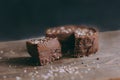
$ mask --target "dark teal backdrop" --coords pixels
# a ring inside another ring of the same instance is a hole
[[[0,40],[16,40],[20,39],[36,37],[44,34],[44,30],[48,27],[56,26],[60,25],[69,24],[86,24],[97,25],[100,30],[100,31],[119,30],[120,28],[120,0],[0,0]]]

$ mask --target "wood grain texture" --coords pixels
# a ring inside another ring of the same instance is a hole
[[[104,32],[100,33],[99,39],[100,44],[100,48],[98,52],[88,57],[76,58],[65,57],[60,60],[56,61],[53,63],[43,66],[38,66],[38,65],[35,60],[30,57],[26,50],[25,40],[15,41],[4,42],[0,42],[0,80],[120,80],[120,39],[120,31],[110,31],[108,32]]]

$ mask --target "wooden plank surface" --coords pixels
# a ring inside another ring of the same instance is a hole
[[[100,33],[99,41],[100,43],[100,48],[97,54],[89,56],[89,57],[76,58],[72,58],[68,57],[69,58],[63,58],[60,60],[56,61],[53,63],[43,66],[38,66],[36,62],[32,59],[30,57],[26,50],[25,41],[27,40],[14,41],[4,42],[0,42],[0,80],[120,80],[120,31],[110,31],[108,32],[104,32]]]

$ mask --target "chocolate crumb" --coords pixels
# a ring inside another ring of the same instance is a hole
[[[99,60],[99,58],[96,58],[96,60]]]
[[[83,62],[80,64],[85,64]]]

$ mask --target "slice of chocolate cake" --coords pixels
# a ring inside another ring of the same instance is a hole
[[[31,56],[39,59],[40,65],[44,65],[48,63],[50,63],[55,60],[60,58],[61,56],[62,58],[61,50],[61,46],[57,38],[49,38],[47,37],[42,39],[36,40],[31,40],[26,42],[27,49],[29,53]]]
[[[62,26],[48,29],[46,31],[46,36],[49,37],[53,37],[51,38],[57,37],[60,42],[62,46],[62,51],[63,53],[68,53],[69,52],[73,53],[74,49],[74,40],[75,42],[74,38],[74,34],[73,34],[75,29],[78,28],[76,26],[72,25],[65,25],[67,26]],[[65,55],[66,54],[64,54],[64,55]]]
[[[81,26],[77,29],[76,29],[74,33],[75,37],[75,44],[74,53],[74,57],[78,57],[87,56],[93,53],[96,53],[98,49],[98,31],[96,29],[87,27],[85,26]]]

